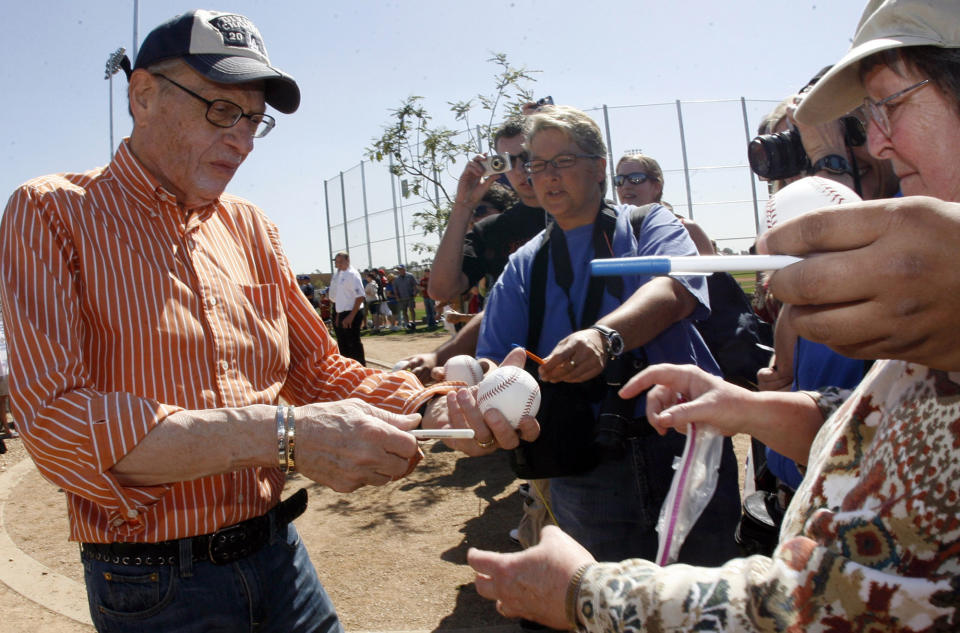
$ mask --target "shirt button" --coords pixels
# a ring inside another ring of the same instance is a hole
[[[208,307],[212,307],[216,306],[218,300],[214,297],[210,297],[206,299],[206,303]]]
[[[220,369],[225,372],[229,369],[229,363],[225,360],[221,360],[218,364]]]
[[[132,519],[137,517],[138,516],[138,512],[134,509],[130,508],[127,512],[127,517]]]
[[[241,494],[238,494],[238,503],[243,503],[244,501],[244,496],[241,492]]]

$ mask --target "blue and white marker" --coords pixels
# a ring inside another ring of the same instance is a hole
[[[613,259],[595,259],[591,261],[591,273],[595,276],[634,275],[683,275],[687,274],[706,275],[717,272],[771,271],[780,269],[802,260],[798,257],[782,255],[733,255],[729,256],[679,256],[673,257],[655,256],[632,257]]]

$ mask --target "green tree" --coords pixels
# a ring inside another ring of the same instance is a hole
[[[458,130],[436,123],[424,107],[422,96],[410,96],[403,100],[399,108],[390,110],[390,122],[366,151],[367,158],[380,162],[390,161],[392,173],[407,182],[401,193],[406,198],[415,197],[424,202],[424,206],[413,214],[413,226],[428,234],[442,235],[454,202],[455,190],[449,188],[441,176],[456,163],[479,152],[487,151],[494,126],[511,115],[519,113],[523,105],[531,101],[533,94],[529,84],[537,80],[531,74],[539,72],[511,65],[505,54],[497,53],[488,61],[497,67],[493,92],[488,94],[480,93],[468,100],[447,102]],[[435,247],[416,242],[412,248],[419,253],[431,253]],[[471,121],[471,114],[482,113],[483,122],[477,125]]]

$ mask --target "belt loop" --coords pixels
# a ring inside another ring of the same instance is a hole
[[[181,578],[189,578],[193,576],[193,539],[189,538],[182,538],[178,540],[179,550],[179,574]]]

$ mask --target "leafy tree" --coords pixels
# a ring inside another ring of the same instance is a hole
[[[368,158],[379,162],[390,161],[392,173],[407,182],[402,192],[405,198],[416,197],[426,204],[413,214],[413,225],[427,234],[442,235],[454,202],[455,190],[441,177],[456,163],[479,152],[487,151],[492,132],[500,121],[521,111],[522,106],[532,100],[532,90],[527,86],[536,80],[531,76],[535,71],[513,66],[502,53],[496,53],[489,61],[497,67],[493,92],[489,94],[478,94],[469,100],[448,102],[454,121],[463,129],[453,129],[436,123],[424,107],[422,96],[410,96],[402,101],[400,107],[390,110],[390,122],[366,152]],[[435,247],[418,242],[412,246],[415,252],[430,254]],[[470,119],[478,108],[485,122],[475,125]]]

